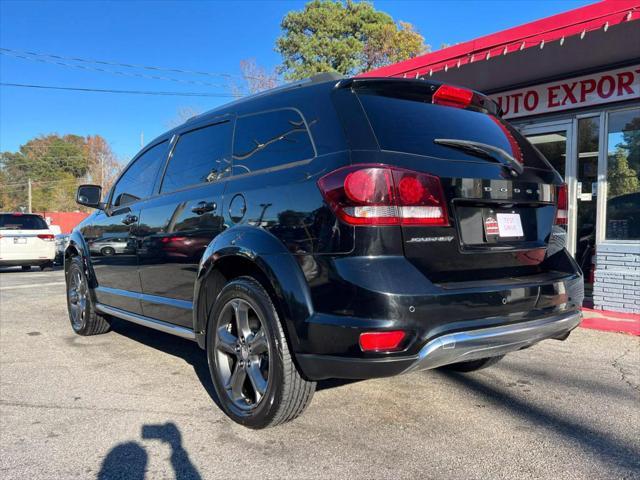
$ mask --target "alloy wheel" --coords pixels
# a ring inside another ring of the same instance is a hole
[[[237,408],[244,412],[248,412],[256,408],[264,397],[269,383],[269,365],[270,343],[264,320],[258,312],[245,299],[235,298],[226,303],[218,318],[214,342],[215,367],[217,374],[223,385],[225,393]]]
[[[88,292],[87,285],[81,273],[78,269],[71,269],[67,294],[69,303],[72,324],[75,330],[78,330],[82,328],[85,322],[85,318]]]

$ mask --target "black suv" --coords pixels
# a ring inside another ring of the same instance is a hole
[[[193,118],[154,140],[132,160],[103,201],[99,186],[80,186],[77,202],[99,209],[72,232],[65,263],[70,320],[75,332],[84,336],[106,332],[112,316],[196,341],[206,351],[212,379],[223,410],[235,421],[256,429],[295,419],[309,403],[318,380],[330,378],[364,379],[444,366],[468,372],[492,364],[506,353],[530,346],[546,338],[563,339],[579,324],[583,289],[580,269],[561,244],[562,223],[566,220],[566,195],[560,176],[534,147],[500,117],[496,104],[477,92],[418,79],[344,78],[325,75],[243,99]],[[96,254],[88,246],[92,238],[122,237],[129,248],[107,256]]]

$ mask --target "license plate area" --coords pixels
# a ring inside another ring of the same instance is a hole
[[[545,239],[549,234],[555,212],[553,205],[497,205],[460,203],[456,202],[455,206],[456,222],[462,251],[475,251],[485,249],[489,247],[502,250],[534,248],[540,246],[545,246]]]
[[[483,225],[485,241],[489,243],[496,243],[504,241],[520,241],[525,239],[524,231],[520,212],[514,209],[498,211],[490,208],[483,208]]]
[[[27,238],[19,237],[14,237],[13,239],[13,243],[16,244],[26,244],[27,242]]]

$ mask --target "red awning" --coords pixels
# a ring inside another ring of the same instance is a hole
[[[381,77],[396,76],[414,77],[428,75],[438,71],[455,68],[534,47],[543,48],[545,43],[556,41],[563,43],[567,37],[579,36],[583,37],[593,30],[606,30],[611,26],[640,19],[640,0],[609,0],[586,6],[495,33],[411,59],[364,73],[359,76]]]

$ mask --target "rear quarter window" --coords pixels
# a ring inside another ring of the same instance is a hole
[[[525,165],[530,167],[551,169],[547,163],[516,130],[501,119],[490,114],[453,107],[432,104],[429,100],[409,99],[386,95],[373,91],[369,92],[364,91],[357,93],[375,134],[381,149],[449,159],[457,159],[478,162],[478,157],[434,143],[434,139],[453,139],[473,141],[488,144],[500,148],[513,155],[512,145],[507,135],[511,135],[518,143],[523,152]]]
[[[0,217],[0,229],[30,230],[45,230],[49,228],[42,217],[36,215],[8,214],[2,214]]]
[[[233,173],[237,175],[280,166],[299,161],[311,159],[315,156],[315,150],[304,120],[295,109],[283,109],[274,111],[252,114],[238,118],[234,135],[233,156]]]

